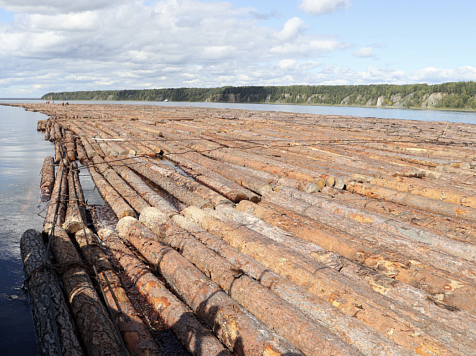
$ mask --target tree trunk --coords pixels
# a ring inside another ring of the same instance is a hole
[[[52,156],[47,156],[44,160],[43,166],[41,172],[41,180],[40,187],[41,197],[41,201],[45,202],[50,200],[52,191],[54,187],[55,177],[55,173],[54,160]]]

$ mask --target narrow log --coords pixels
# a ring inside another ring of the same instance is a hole
[[[77,151],[77,159],[82,163],[80,164],[84,164],[84,161],[87,160],[88,156],[86,151],[83,146],[79,137],[78,136],[75,140],[76,147]]]
[[[209,202],[195,194],[190,192],[186,189],[180,186],[171,179],[161,175],[156,172],[148,167],[147,167],[142,164],[138,163],[133,160],[128,160],[128,167],[148,179],[168,193],[172,195],[180,201],[187,205],[202,207],[213,207],[213,205]]]
[[[146,356],[161,356],[163,355],[159,347],[150,334],[147,327],[142,321],[138,313],[129,299],[126,292],[123,287],[120,280],[102,249],[97,238],[91,230],[86,228],[75,234],[75,238],[81,250],[81,253],[88,262],[95,266],[98,273],[99,280],[110,308],[113,314],[127,348],[131,355]]]
[[[111,157],[105,157],[104,159],[130,186],[134,188],[139,195],[148,203],[153,207],[157,208],[168,215],[172,215],[178,213],[177,209],[174,207],[165,199],[157,193],[144,182],[141,178],[125,165],[125,161],[122,160],[125,159],[121,156],[119,161]]]
[[[61,162],[58,168],[55,180],[54,189],[53,187],[52,197],[49,203],[48,208],[44,222],[42,234],[46,239],[53,225],[58,226],[62,226],[64,222],[66,211],[66,204],[68,197],[68,186],[67,182],[68,170],[66,166]]]
[[[97,173],[93,166],[87,160],[86,163],[89,172],[95,184],[95,185],[105,202],[109,205],[116,215],[118,219],[120,219],[126,216],[131,216],[135,217],[136,215],[134,211],[114,189],[110,185],[99,173]]]
[[[443,355],[463,354],[470,346],[461,344],[456,332],[449,330],[445,330],[445,337],[440,336],[443,332],[442,325],[436,326],[437,322],[431,324],[432,330],[425,325],[425,330],[418,326],[418,320],[398,313],[400,305],[391,303],[386,299],[381,298],[363,288],[356,283],[330,269],[322,268],[311,273],[296,262],[297,260],[289,250],[278,245],[263,240],[260,235],[238,224],[226,224],[212,217],[201,210],[194,207],[190,207],[184,210],[184,214],[205,229],[223,239],[241,252],[246,254],[265,266],[298,284],[317,296],[330,301],[336,307],[380,332],[399,344],[417,353],[423,350],[437,350]],[[392,330],[401,330],[398,334],[388,332]],[[420,320],[425,319],[423,316],[419,316]],[[399,305],[395,312],[395,304]],[[418,330],[418,336],[413,332]]]
[[[120,338],[117,334],[113,324],[108,315],[85,269],[79,266],[81,260],[74,246],[68,236],[65,230],[57,227],[51,241],[51,248],[57,262],[68,267],[61,273],[66,294],[82,340],[88,354],[93,356],[116,355],[122,355],[126,356],[127,352],[123,348]]]
[[[68,188],[69,192],[68,199],[68,204],[65,217],[65,220],[63,224],[63,228],[69,233],[74,234],[81,229],[84,224],[86,224],[86,215],[84,202],[84,198],[79,180],[78,168],[75,162],[72,163],[70,167],[68,174]]]
[[[61,148],[60,145],[61,145],[60,141],[56,141],[54,145],[55,145],[55,162],[58,163],[62,160],[63,156],[61,152]]]
[[[155,208],[145,209],[141,214],[140,221],[158,235],[160,241],[179,251],[187,259],[203,272],[208,274],[212,280],[217,283],[236,301],[273,330],[289,341],[300,350],[307,355],[336,354],[340,355],[353,354],[359,353],[348,345],[308,318],[299,311],[253,279],[243,274],[237,266],[233,265],[199,242],[185,230],[177,226],[163,214]]]
[[[52,263],[48,256],[40,233],[31,229],[25,231],[21,237],[20,244],[26,283],[34,322],[38,348],[42,356],[60,355],[83,356],[84,352],[77,337],[77,333],[74,322],[69,310],[57,275],[52,268]]]
[[[117,234],[111,230],[102,229],[98,232],[100,237],[114,257],[116,258],[139,290],[147,299],[175,334],[184,347],[193,355],[200,356],[204,355],[217,356],[230,356],[231,354],[225,348],[216,338],[211,331],[204,326],[195,316],[191,310],[172,293],[170,291],[161,280],[154,276],[152,272],[133,254],[121,240]]]
[[[76,147],[74,138],[72,132],[68,130],[65,135],[64,145],[66,149],[67,156],[70,161],[73,162],[76,160]]]
[[[41,172],[40,193],[41,191],[41,201],[45,202],[50,200],[52,191],[54,187],[55,177],[55,173],[54,160],[52,156],[47,156],[44,160]]]
[[[117,230],[122,237],[130,241],[139,252],[151,263],[158,268],[160,272],[170,285],[175,289],[198,316],[205,323],[212,329],[216,331],[217,337],[230,349],[239,354],[252,355],[262,355],[267,348],[272,348],[276,352],[283,354],[289,353],[302,354],[285,340],[280,338],[259,321],[253,317],[231,298],[215,283],[208,278],[186,259],[173,249],[154,240],[158,237],[151,230],[135,219],[126,217],[120,220],[117,226]]]
[[[97,156],[92,159],[92,160],[98,170],[108,182],[128,203],[133,209],[139,213],[144,209],[151,206],[147,202],[138,195],[136,191],[129,186],[101,157]]]

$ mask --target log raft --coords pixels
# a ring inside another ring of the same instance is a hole
[[[98,305],[91,309],[92,322],[82,313],[76,283],[86,283],[90,271],[83,265],[94,265],[110,306],[127,301],[127,290],[115,276],[117,266],[134,282],[143,302],[158,314],[188,352],[195,355],[391,355],[473,355],[476,348],[476,193],[476,130],[475,125],[242,110],[128,105],[71,105],[15,104],[51,116],[38,122],[37,129],[55,144],[58,169],[55,181],[50,158],[45,161],[41,190],[52,195],[42,232],[50,237],[56,263],[69,265],[60,271],[83,346],[101,337],[118,354],[124,351],[123,342],[134,355],[146,330],[130,331],[134,311],[124,325],[118,313],[107,322],[104,301],[93,296],[93,284],[85,284],[85,290]],[[108,229],[99,231],[100,240],[85,226],[88,207],[80,188],[76,158],[87,167],[98,191],[118,219],[117,233]],[[97,328],[95,320],[111,327],[115,320],[122,331],[101,332],[93,335],[83,328]],[[63,226],[75,237],[83,256],[73,255],[71,242]],[[142,354],[161,354],[160,348],[145,349]],[[119,265],[112,266],[108,261],[112,256]]]

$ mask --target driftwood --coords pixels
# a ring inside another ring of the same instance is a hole
[[[43,201],[49,201],[51,197],[51,194],[54,187],[55,177],[55,173],[54,160],[52,156],[47,156],[44,160],[43,166],[41,172],[41,181],[40,185],[41,199]]]
[[[24,270],[36,334],[39,351],[42,356],[57,355],[75,355],[79,356],[84,355],[84,353],[77,337],[77,332],[61,288],[56,272],[52,269],[53,265],[49,258],[40,233],[31,229],[24,232],[21,238],[20,244]]]
[[[126,239],[151,263],[158,268],[160,272],[166,280],[180,295],[202,321],[215,331],[218,338],[230,349],[239,354],[254,355],[262,355],[268,347],[282,354],[289,353],[300,355],[301,353],[286,341],[278,337],[236,303],[215,283],[208,278],[186,259],[173,249],[154,240],[158,237],[151,230],[135,219],[126,217],[118,222],[117,229],[122,237]]]
[[[163,282],[156,277],[152,273],[127,247],[121,240],[117,234],[111,230],[102,229],[99,232],[100,237],[112,254],[119,262],[141,293],[145,295],[147,299],[168,325],[173,331],[184,347],[193,355],[227,356],[232,355],[225,348],[216,338],[211,331],[204,326],[194,315],[192,311],[172,293],[168,289]]]

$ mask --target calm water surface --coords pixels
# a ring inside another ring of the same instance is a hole
[[[44,207],[39,202],[39,191],[40,173],[44,157],[54,154],[53,144],[44,140],[44,135],[36,131],[36,121],[47,117],[39,113],[27,112],[22,109],[0,106],[0,189],[0,355],[38,355],[30,309],[21,288],[24,279],[19,244],[21,235],[27,228],[42,229],[43,218],[38,215]],[[209,107],[269,111],[280,111],[300,113],[410,119],[425,121],[446,121],[476,124],[476,112],[370,108],[318,106],[213,103],[141,102],[70,102],[75,103],[139,104],[148,105]],[[93,190],[92,184],[88,179],[82,180],[85,190]],[[27,101],[33,103],[42,101]],[[0,100],[0,103],[9,101]]]

